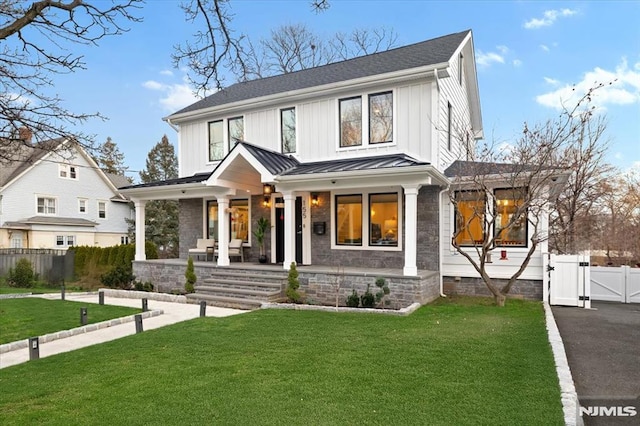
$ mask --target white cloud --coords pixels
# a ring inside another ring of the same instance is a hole
[[[476,62],[478,66],[483,67],[487,67],[494,63],[504,63],[505,61],[503,56],[495,52],[489,52],[485,53],[479,50],[478,49],[476,56]]]
[[[174,75],[173,71],[169,70],[163,70],[159,72],[161,73],[159,74],[167,76],[172,76]]]
[[[553,85],[555,86],[560,84],[560,81],[558,80],[547,77],[544,77],[545,82],[551,85]]]
[[[184,78],[182,83],[177,83],[167,84],[152,80],[147,81],[143,83],[143,87],[153,91],[161,92],[163,95],[158,102],[163,108],[169,112],[174,112],[195,102],[198,100]]]
[[[522,66],[522,61],[518,59],[514,59],[512,62],[512,63],[515,67],[519,67]]]
[[[550,49],[547,45],[541,44],[540,47],[543,51],[548,52],[550,51]]]
[[[640,62],[629,68],[627,61],[624,57],[621,63],[612,71],[597,67],[593,70],[585,73],[581,81],[574,85],[566,84],[556,90],[537,96],[536,101],[540,104],[558,110],[575,105],[577,101],[591,89],[600,84],[605,86],[593,92],[592,105],[599,109],[604,108],[608,105],[626,105],[640,103]],[[550,82],[555,80],[545,77],[545,81]],[[558,80],[557,84],[561,84]]]
[[[560,17],[569,17],[577,14],[577,11],[565,8],[560,10],[549,10],[545,11],[542,18],[533,18],[528,21],[524,23],[524,28],[529,29],[535,29],[543,27],[550,26]]]

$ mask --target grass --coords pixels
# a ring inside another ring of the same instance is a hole
[[[0,370],[0,403],[4,425],[43,424],[190,424],[430,424],[486,424],[497,425],[530,424],[559,425],[563,423],[560,393],[551,352],[546,336],[542,305],[510,299],[505,308],[496,308],[483,301],[462,299],[459,304],[446,299],[422,308],[408,317],[392,317],[372,314],[341,314],[324,312],[263,310],[228,318],[201,318],[72,352]]]
[[[0,344],[16,341],[81,326],[80,319],[80,307],[87,307],[87,320],[89,324],[134,314],[141,312],[140,309],[116,306],[103,305],[57,300],[49,300],[37,298],[20,298],[18,299],[6,299],[0,300]]]

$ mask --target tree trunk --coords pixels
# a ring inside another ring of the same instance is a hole
[[[494,296],[496,306],[500,307],[504,307],[505,305],[506,299],[506,295],[501,293],[496,293]]]

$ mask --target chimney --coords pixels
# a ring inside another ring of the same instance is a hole
[[[18,131],[19,139],[25,142],[26,143],[31,144],[31,142],[33,134],[31,130],[27,127],[23,126],[18,129]]]

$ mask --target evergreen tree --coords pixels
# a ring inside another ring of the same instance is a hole
[[[178,202],[173,200],[155,200],[146,204],[146,238],[157,245],[160,258],[178,258],[179,239],[178,218]],[[165,134],[160,141],[150,150],[146,162],[146,169],[140,172],[140,178],[143,183],[173,179],[178,177],[177,157],[173,146]]]
[[[129,167],[124,165],[124,154],[119,149],[116,143],[112,141],[111,137],[107,137],[107,139],[98,149],[98,157],[95,159],[99,166],[105,173],[109,173],[117,175],[125,175],[125,174]]]

